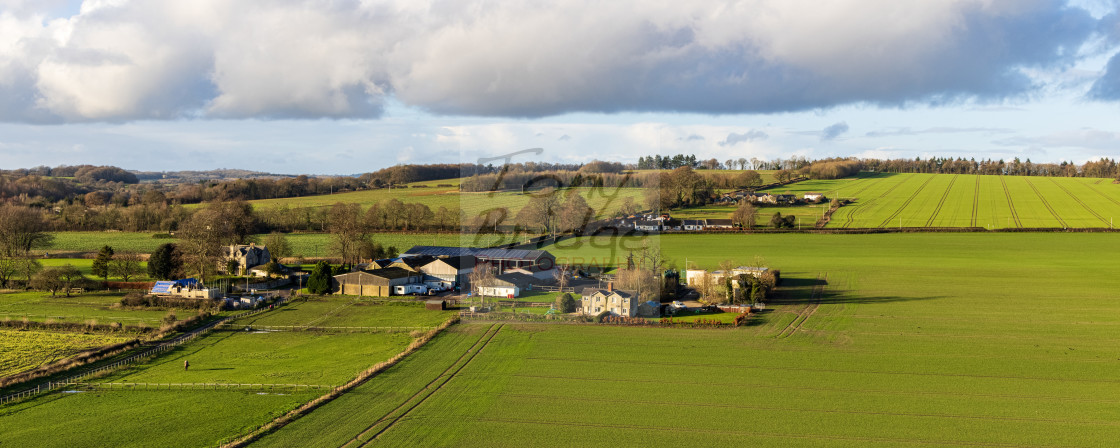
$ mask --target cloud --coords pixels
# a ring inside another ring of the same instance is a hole
[[[759,130],[751,130],[744,133],[730,133],[724,140],[719,143],[720,146],[733,146],[742,142],[752,142],[769,138],[768,134]]]
[[[1103,151],[1113,151],[1120,146],[1120,132],[1107,131],[1091,128],[1084,128],[1075,130],[1062,131],[1039,136],[1022,136],[992,141],[995,145],[1035,148],[1073,148]]]
[[[556,139],[559,141],[569,141],[571,140],[571,136],[567,134],[565,134]]]
[[[885,137],[908,136],[931,134],[951,134],[974,133],[996,134],[1005,133],[1012,133],[1016,131],[1006,128],[993,128],[977,127],[969,128],[947,127],[934,127],[923,129],[914,129],[907,127],[900,127],[887,130],[873,131],[867,132],[864,136],[871,137]]]
[[[820,133],[820,139],[823,141],[829,141],[834,140],[843,134],[849,131],[850,127],[846,122],[838,122],[823,129]]]
[[[704,141],[705,137],[701,135],[697,134],[691,134],[684,138],[683,137],[683,141]]]
[[[800,111],[857,103],[887,106],[947,103],[965,99],[997,100],[1032,93],[1039,87],[1029,70],[1064,68],[1077,59],[1077,51],[1100,26],[1087,11],[1058,0],[966,0],[938,2],[902,2],[887,0],[836,0],[823,9],[816,0],[747,0],[730,4],[715,0],[650,4],[636,0],[602,3],[582,0],[542,5],[532,0],[443,2],[438,0],[317,2],[312,0],[151,2],[122,0],[86,1],[76,13],[57,2],[37,12],[33,1],[5,0],[10,9],[0,10],[0,121],[67,122],[195,118],[337,118],[381,116],[388,100],[440,114],[517,117],[538,117],[574,112],[695,112],[713,114]]]

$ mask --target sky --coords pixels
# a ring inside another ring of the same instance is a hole
[[[539,154],[514,156],[513,161],[585,162],[596,159],[633,163],[640,155],[686,153],[703,158],[952,157],[1081,162],[1120,154],[1120,0],[768,0],[708,1],[638,0],[541,2],[534,0],[336,0],[192,0],[188,2],[127,0],[0,0],[0,168],[94,164],[149,171],[237,168],[289,174],[358,174],[397,164],[473,162],[530,148],[542,148]]]

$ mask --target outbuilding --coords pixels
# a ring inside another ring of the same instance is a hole
[[[358,271],[334,276],[332,283],[332,292],[347,295],[385,297],[392,295],[395,286],[421,283],[423,274],[396,267],[367,271]]]
[[[425,303],[425,308],[428,310],[446,310],[446,301],[438,299],[431,300],[427,300]]]

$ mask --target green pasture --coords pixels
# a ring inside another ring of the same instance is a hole
[[[806,192],[820,192],[829,197],[851,199],[855,203],[839,208],[828,227],[974,227],[997,228],[1110,228],[1114,217],[1120,217],[1120,185],[1112,184],[1109,179],[971,175],[862,173],[859,177],[831,180],[812,180],[775,188],[770,192],[802,194]]]
[[[363,299],[327,296],[298,299],[271,312],[243,319],[237,325],[266,326],[308,326],[331,327],[433,327],[438,326],[457,313],[456,311],[441,311],[425,310],[423,302],[411,303],[378,303],[367,298]]]
[[[85,334],[64,332],[17,330],[0,328],[0,377],[4,377],[69,357],[83,351],[103,346],[125,342],[133,338],[125,335]]]
[[[1034,234],[740,235],[666,235],[659,238],[662,253],[680,263],[685,258],[697,266],[714,267],[724,258],[744,263],[758,256],[782,272],[783,288],[745,328],[712,330],[530,324],[506,324],[494,333],[488,324],[468,324],[441,336],[400,365],[262,440],[260,446],[287,446],[297,440],[310,446],[339,446],[352,438],[390,446],[1013,446],[1107,446],[1120,438],[1120,383],[1113,374],[1120,365],[1116,339],[1120,334],[1120,279],[1112,274],[1112,256],[1120,247],[1120,238],[1109,234]],[[611,250],[587,246],[580,254],[607,258]]]
[[[126,232],[110,231],[106,232],[90,231],[69,231],[65,232],[51,232],[52,240],[50,246],[39,252],[96,252],[106,245],[110,246],[118,253],[124,252],[149,253],[153,252],[161,245],[176,240],[164,238],[153,238],[158,233],[144,232]]]
[[[267,393],[242,391],[184,390],[125,391],[124,390],[60,393],[15,405],[0,407],[0,432],[3,436],[2,446],[23,447],[65,446],[70,447],[193,447],[216,446],[230,439],[229,435],[243,433],[259,426],[317,396],[319,392]]]
[[[37,260],[45,267],[60,267],[66,265],[72,265],[88,278],[99,281],[104,279],[92,276],[92,272],[93,259],[77,258],[50,258]],[[141,261],[140,264],[142,273],[136,276],[128,278],[130,282],[140,282],[149,281],[147,274],[147,261]],[[109,276],[107,281],[123,281],[120,277]]]
[[[157,328],[161,319],[168,314],[168,310],[154,310],[119,308],[119,302],[124,293],[102,292],[88,292],[67,297],[60,295],[53,297],[48,293],[36,291],[18,292],[0,293],[0,319],[18,320],[25,317],[34,321],[42,321],[73,322],[84,323],[91,320],[102,324],[118,322],[124,325],[147,325]],[[181,320],[194,315],[195,310],[180,310],[176,313]]]
[[[780,213],[784,216],[794,215],[800,222],[802,226],[812,228],[827,210],[829,205],[825,203],[799,206],[777,207],[755,207],[756,227],[769,227],[770,220],[775,213]],[[736,205],[723,205],[713,204],[700,207],[678,209],[670,211],[672,217],[678,219],[731,219],[737,207]]]

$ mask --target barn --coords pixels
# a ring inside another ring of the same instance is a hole
[[[435,257],[452,257],[473,256],[478,264],[489,264],[495,266],[499,273],[504,273],[507,269],[518,268],[534,271],[549,271],[556,267],[556,258],[548,252],[540,250],[483,248],[473,248],[438,246],[414,246],[404,253],[402,257],[429,255]]]
[[[367,271],[359,271],[333,276],[332,287],[332,293],[348,295],[384,297],[390,296],[395,286],[422,282],[423,274],[396,267]]]

